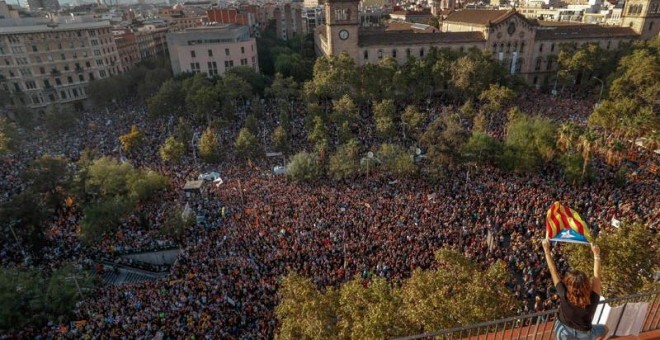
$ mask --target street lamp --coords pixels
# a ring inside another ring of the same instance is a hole
[[[597,77],[594,77],[592,78],[598,80],[601,84],[601,86],[598,100],[596,104],[596,108],[598,108],[600,105],[603,92],[604,87],[604,83],[603,80],[602,80]]]

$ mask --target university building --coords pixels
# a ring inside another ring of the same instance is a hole
[[[598,43],[602,49],[616,49],[621,43],[656,37],[660,29],[660,0],[628,0],[624,9],[623,23],[621,27],[603,26],[577,23],[547,22],[529,19],[514,10],[462,10],[450,12],[441,23],[441,31],[436,33],[397,32],[360,28],[358,0],[329,0],[325,2],[326,24],[317,28],[314,39],[318,56],[338,55],[344,51],[360,65],[379,62],[382,58],[391,57],[403,65],[410,57],[423,58],[431,48],[447,48],[458,51],[466,51],[471,48],[490,50],[495,58],[503,63],[512,74],[520,74],[531,84],[539,86],[550,79],[558,70],[557,57],[561,43],[575,43],[579,46],[588,43]]]

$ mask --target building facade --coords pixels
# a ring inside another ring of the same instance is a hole
[[[658,36],[660,32],[660,0],[627,0],[623,9],[622,22],[622,27],[629,27],[641,34],[642,39],[649,39]]]
[[[116,30],[113,31],[114,38],[120,60],[121,60],[121,68],[122,72],[128,72],[133,66],[141,61],[141,57],[137,42],[136,34],[127,28],[126,29]]]
[[[249,28],[245,26],[216,24],[189,29],[183,32],[168,33],[167,39],[171,64],[174,75],[185,73],[203,73],[210,77],[221,75],[229,69],[239,66],[246,66],[251,67],[258,73],[258,65],[256,39],[249,34]]]
[[[141,59],[143,59],[165,54],[167,50],[166,34],[168,33],[168,26],[164,23],[150,23],[138,28],[136,34],[136,38]]]
[[[109,22],[92,22],[88,23],[60,24],[3,27],[0,31],[0,88],[10,93],[10,105],[21,105],[38,110],[44,109],[47,105],[79,102],[87,98],[86,88],[89,82],[98,79],[106,78],[121,72],[121,64]]]
[[[610,27],[577,23],[556,23],[531,20],[514,10],[463,10],[451,12],[441,23],[441,32],[435,33],[391,32],[360,29],[357,17],[358,2],[351,0],[331,0],[326,3],[326,25],[319,27],[315,34],[317,54],[321,56],[337,55],[344,52],[353,58],[358,65],[377,62],[386,57],[392,57],[403,65],[410,57],[423,58],[431,48],[447,48],[458,51],[466,51],[471,48],[487,50],[513,74],[519,74],[532,84],[540,86],[554,75],[558,68],[557,57],[562,43],[573,43],[579,46],[588,43],[597,43],[604,49],[615,49],[622,43],[639,39],[641,33],[630,27]],[[649,27],[648,20],[645,27]]]

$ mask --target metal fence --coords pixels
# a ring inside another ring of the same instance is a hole
[[[553,339],[553,329],[558,311],[557,309],[548,311],[481,323],[455,328],[398,338],[395,340],[430,339],[466,339],[503,340],[508,339],[525,340],[532,339],[537,340]],[[611,334],[616,334],[618,330],[629,303],[644,302],[649,302],[641,332],[660,330],[660,290],[650,292],[605,300],[600,302],[601,305],[607,304],[613,307],[622,306],[622,312],[618,319],[609,323]],[[598,324],[605,324],[604,308],[599,308],[596,315]]]

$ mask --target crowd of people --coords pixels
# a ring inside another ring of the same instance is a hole
[[[660,218],[657,179],[642,176],[631,178],[623,189],[614,185],[615,170],[596,161],[599,181],[580,187],[569,185],[558,170],[548,169],[534,175],[516,175],[487,165],[468,168],[459,166],[435,184],[423,178],[391,179],[374,172],[341,182],[321,180],[311,184],[290,183],[285,177],[270,175],[265,164],[239,165],[230,157],[212,169],[221,173],[224,184],[204,186],[201,193],[187,197],[181,189],[186,181],[210,169],[187,154],[179,164],[161,162],[157,152],[171,127],[167,121],[147,121],[144,106],[127,104],[116,108],[108,115],[105,111],[83,114],[74,129],[55,138],[43,132],[25,142],[24,151],[0,158],[0,188],[6,201],[24,189],[20,175],[34,158],[47,153],[77,159],[84,148],[95,148],[99,154],[125,159],[137,167],[154,169],[171,178],[170,188],[157,199],[142,203],[133,217],[124,220],[118,232],[93,245],[82,245],[77,233],[82,213],[74,206],[60,211],[47,225],[48,245],[42,262],[53,268],[66,259],[88,264],[128,251],[143,251],[177,243],[182,249],[167,278],[154,281],[98,288],[76,307],[77,322],[11,331],[18,338],[57,334],[73,338],[111,337],[116,338],[272,338],[278,325],[274,314],[279,279],[294,270],[321,286],[336,286],[356,276],[378,275],[400,284],[415,268],[434,268],[434,251],[440,248],[456,249],[484,266],[503,260],[513,275],[509,286],[522,302],[519,313],[545,310],[557,306],[557,297],[548,289],[551,285],[539,240],[545,233],[545,213],[553,201],[560,200],[579,212],[596,233],[609,229],[612,218],[645,223],[655,229]],[[523,111],[538,112],[557,119],[573,119],[584,123],[592,103],[531,95],[518,100]],[[194,225],[177,241],[159,231],[172,207],[182,207],[188,204],[195,213],[204,216],[206,226]],[[139,153],[122,155],[117,136],[130,130],[136,124],[147,140]],[[16,244],[0,244],[0,262],[3,267],[22,266],[22,255]],[[303,119],[294,115],[292,136],[305,136]],[[264,122],[276,124],[276,113],[266,110]],[[432,106],[431,115],[443,114],[450,109]],[[223,145],[229,145],[233,139],[225,135]],[[495,240],[489,247],[488,236]],[[235,135],[237,127],[228,132]]]

